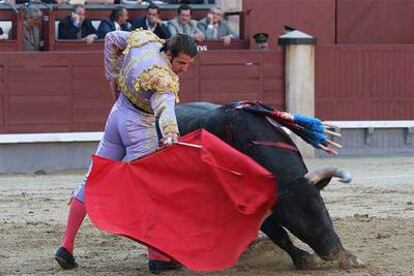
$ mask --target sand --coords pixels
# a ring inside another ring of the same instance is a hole
[[[311,169],[325,165],[337,165],[347,169],[355,176],[351,185],[334,181],[322,191],[322,196],[331,215],[336,229],[345,247],[355,254],[366,264],[366,268],[343,270],[338,269],[327,263],[321,263],[317,269],[302,271],[295,269],[288,256],[265,237],[261,237],[241,258],[237,266],[222,272],[203,274],[220,275],[277,275],[414,275],[414,157],[388,158],[313,159],[305,161]],[[146,249],[140,245],[125,238],[116,236],[99,231],[88,220],[83,224],[77,241],[76,257],[80,267],[73,271],[62,271],[53,258],[63,232],[68,209],[66,203],[71,191],[82,179],[84,171],[72,171],[41,175],[0,175],[0,275],[23,274],[47,275],[54,274],[76,275],[80,274],[99,275],[148,275]],[[195,275],[199,274],[184,269],[178,272],[164,274],[166,275]],[[307,248],[296,240],[297,244]]]

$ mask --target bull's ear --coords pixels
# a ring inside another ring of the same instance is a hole
[[[315,188],[319,191],[320,191],[326,186],[329,184],[332,178],[330,177],[328,178],[326,178],[322,179],[318,182],[314,184]]]

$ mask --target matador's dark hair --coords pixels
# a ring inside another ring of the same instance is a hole
[[[191,57],[195,57],[198,53],[197,46],[195,39],[188,35],[184,34],[175,34],[169,39],[167,39],[164,45],[160,50],[165,52],[170,51],[172,56],[172,57],[176,57],[181,53],[183,53]]]

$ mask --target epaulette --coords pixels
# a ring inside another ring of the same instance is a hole
[[[141,47],[151,42],[157,42],[161,44],[165,44],[165,40],[161,39],[151,31],[142,29],[143,28],[138,28],[132,32],[127,41],[127,45],[123,53],[125,57],[127,55],[128,55],[130,49],[133,48]]]

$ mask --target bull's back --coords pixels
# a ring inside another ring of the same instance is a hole
[[[292,181],[306,174],[307,169],[299,153],[288,148],[295,147],[295,144],[286,132],[282,128],[279,124],[271,124],[265,116],[227,106],[223,106],[208,113],[207,121],[204,127],[209,131],[226,142],[239,151],[249,156],[262,166],[274,174],[277,178],[280,186],[284,186],[289,185]],[[288,147],[278,146],[274,146],[252,145],[252,141],[270,141],[287,145]]]
[[[196,102],[186,104],[176,105],[176,111],[177,119],[181,136],[200,128],[208,129],[207,130],[228,143],[241,152],[245,153],[255,160],[261,165],[277,176],[280,186],[284,186],[289,184],[293,180],[304,175],[307,171],[305,164],[299,154],[289,149],[274,147],[255,146],[255,153],[239,147],[226,139],[226,132],[225,127],[229,122],[228,111],[231,109],[222,106],[206,102]],[[249,136],[249,141],[276,140],[293,146],[293,142],[281,127],[273,126],[264,118],[247,112],[243,115],[237,111],[232,118],[244,123],[250,122],[250,126],[245,128],[245,131],[241,131],[235,135],[240,139],[245,135]],[[262,139],[263,129],[268,133],[266,139]],[[251,149],[250,143],[246,143],[248,149]]]
[[[219,107],[221,106],[219,105],[207,102],[194,102],[190,103],[182,104],[176,106],[176,113],[180,134],[183,135],[200,128],[204,128],[206,124],[206,120],[208,119],[209,114]]]

